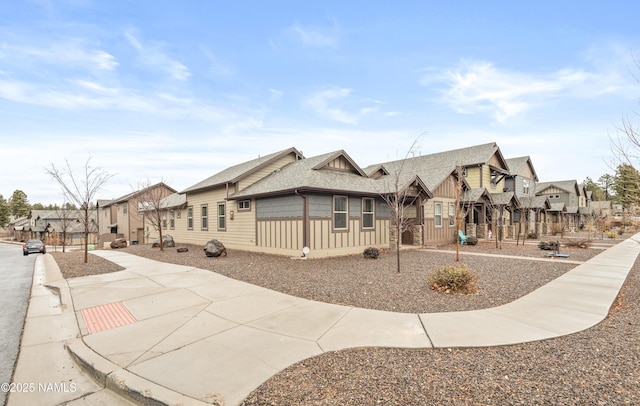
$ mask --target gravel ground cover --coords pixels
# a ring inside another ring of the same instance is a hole
[[[298,363],[277,374],[258,388],[244,401],[242,405],[428,405],[499,405],[524,404],[599,405],[640,404],[640,284],[637,261],[608,317],[597,326],[582,332],[556,339],[511,346],[470,349],[411,349],[361,348],[327,353]],[[200,246],[188,246],[189,253],[177,253],[175,247],[162,252],[147,245],[131,246],[123,251],[155,259],[207,269],[238,279],[301,297],[333,303],[400,312],[430,312],[468,310],[491,307],[512,301],[577,266],[550,259],[544,261],[510,258],[516,256],[540,259],[543,253],[534,243],[521,246],[506,242],[499,251],[490,243],[482,243],[477,246],[461,247],[461,261],[478,274],[480,293],[473,295],[446,295],[432,291],[426,284],[426,274],[438,267],[455,263],[455,254],[424,250],[402,251],[402,272],[395,273],[395,255],[384,251],[378,260],[365,260],[361,255],[328,259],[302,260],[230,250],[227,258],[206,258]],[[104,260],[82,265],[81,253],[52,253],[66,278],[119,270],[117,266]],[[563,247],[561,251],[570,255],[569,260],[585,261],[601,252],[598,248],[579,249]],[[504,256],[475,256],[471,253],[499,254]],[[453,246],[438,247],[438,250],[456,250]],[[611,243],[603,240],[598,245]]]

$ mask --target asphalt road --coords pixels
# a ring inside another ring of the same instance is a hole
[[[0,384],[10,382],[15,364],[19,351],[20,341],[28,304],[32,282],[35,260],[37,256],[43,254],[32,254],[28,256],[22,256],[22,246],[0,243]],[[0,391],[0,405],[5,405],[8,394]]]

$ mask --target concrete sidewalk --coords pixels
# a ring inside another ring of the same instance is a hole
[[[427,348],[442,347],[471,347],[505,345],[552,338],[584,330],[602,321],[606,316],[640,251],[640,233],[607,250],[539,289],[511,303],[495,308],[474,311],[427,314],[394,313],[309,301],[231,279],[209,271],[158,262],[116,251],[105,250],[92,252],[127,268],[120,272],[56,282],[61,294],[63,306],[72,304],[81,336],[65,335],[66,346],[74,358],[95,376],[100,384],[140,402],[154,400],[162,404],[203,404],[221,401],[228,405],[237,405],[253,390],[270,377],[296,362],[328,351],[367,346]],[[46,267],[57,267],[54,261],[46,261]]]

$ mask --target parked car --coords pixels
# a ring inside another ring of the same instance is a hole
[[[40,240],[28,240],[23,246],[23,255],[26,256],[31,253],[40,253],[45,254],[46,252],[46,248],[44,243]]]

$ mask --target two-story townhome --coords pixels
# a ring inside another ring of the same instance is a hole
[[[530,157],[528,156],[512,158],[506,159],[510,172],[505,181],[505,190],[513,192],[520,202],[520,207],[514,214],[514,222],[516,226],[516,232],[523,236],[525,233],[534,232],[539,235],[547,228],[543,225],[547,220],[546,212],[550,207],[547,199],[543,197],[536,199],[535,194],[536,185],[539,180]]]
[[[541,182],[536,185],[536,196],[546,196],[549,200],[551,208],[547,211],[550,215],[550,222],[558,225],[567,229],[573,228],[579,226],[579,201],[580,189],[576,180],[566,180],[562,181]]]
[[[97,220],[99,229],[99,245],[109,242],[116,238],[124,238],[131,243],[145,243],[149,241],[149,234],[151,231],[144,221],[144,214],[140,210],[140,205],[143,201],[148,200],[150,195],[165,197],[177,191],[162,182],[149,186],[112,200],[98,200],[98,216]]]

